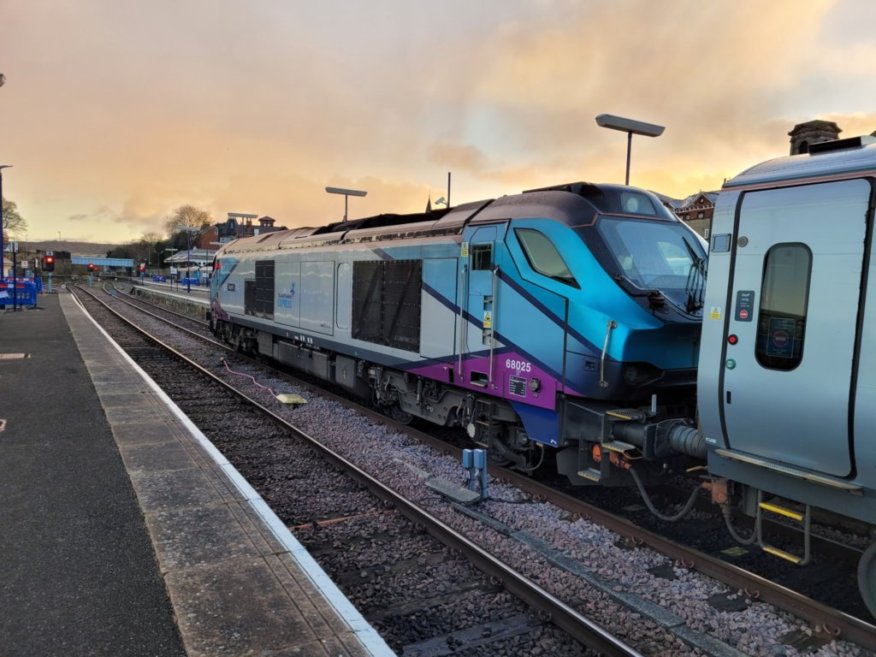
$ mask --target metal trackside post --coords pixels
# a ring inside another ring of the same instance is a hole
[[[472,491],[478,491],[481,500],[486,499],[488,494],[487,450],[483,449],[464,449],[462,453],[462,462],[463,466],[468,472],[468,489]]]

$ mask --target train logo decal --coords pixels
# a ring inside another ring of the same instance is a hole
[[[288,292],[283,292],[278,295],[276,304],[280,308],[291,309],[293,305],[296,295],[296,283],[293,281]]]

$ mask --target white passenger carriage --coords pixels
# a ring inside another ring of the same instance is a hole
[[[698,406],[708,449],[708,469],[714,474],[742,485],[748,509],[758,520],[766,512],[777,512],[799,521],[807,531],[812,508],[825,509],[868,524],[872,533],[876,518],[876,267],[872,257],[876,162],[876,139],[857,137],[813,146],[808,154],[776,159],[753,167],[726,183],[717,202],[713,225],[698,380]],[[864,555],[859,570],[860,587],[868,606],[876,615],[876,542]],[[758,540],[766,550],[792,561],[808,560],[808,540],[797,555],[778,550],[758,530]],[[775,495],[798,504],[772,504],[767,498]]]

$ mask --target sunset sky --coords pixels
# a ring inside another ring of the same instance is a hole
[[[149,232],[163,232],[163,219],[182,203],[204,207],[219,221],[230,211],[268,214],[287,226],[320,225],[343,215],[343,198],[325,194],[325,185],[366,189],[369,196],[350,200],[350,215],[419,211],[445,193],[447,172],[453,171],[452,204],[518,192],[523,189],[570,181],[623,182],[626,136],[595,126],[594,115],[607,112],[667,126],[658,139],[633,138],[631,183],[677,197],[720,187],[723,180],[764,159],[787,154],[788,132],[795,123],[816,118],[837,121],[846,137],[876,131],[876,3],[872,0],[578,0],[245,0],[3,0],[0,4],[0,70],[7,78],[0,90],[0,164],[15,165],[3,172],[4,196],[16,202],[29,227],[25,238],[127,242]]]

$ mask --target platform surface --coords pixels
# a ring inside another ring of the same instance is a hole
[[[0,656],[41,655],[175,656],[302,655],[345,657],[393,654],[237,472],[86,316],[69,294],[41,295],[38,310],[0,313],[0,421],[6,420],[0,435],[0,632]]]
[[[175,283],[155,283],[148,279],[143,281],[132,279],[124,281],[117,281],[116,285],[118,289],[127,291],[132,288],[141,291],[147,295],[157,295],[208,308],[210,303],[209,294],[209,288],[205,286],[192,286],[189,291],[186,286]]]

